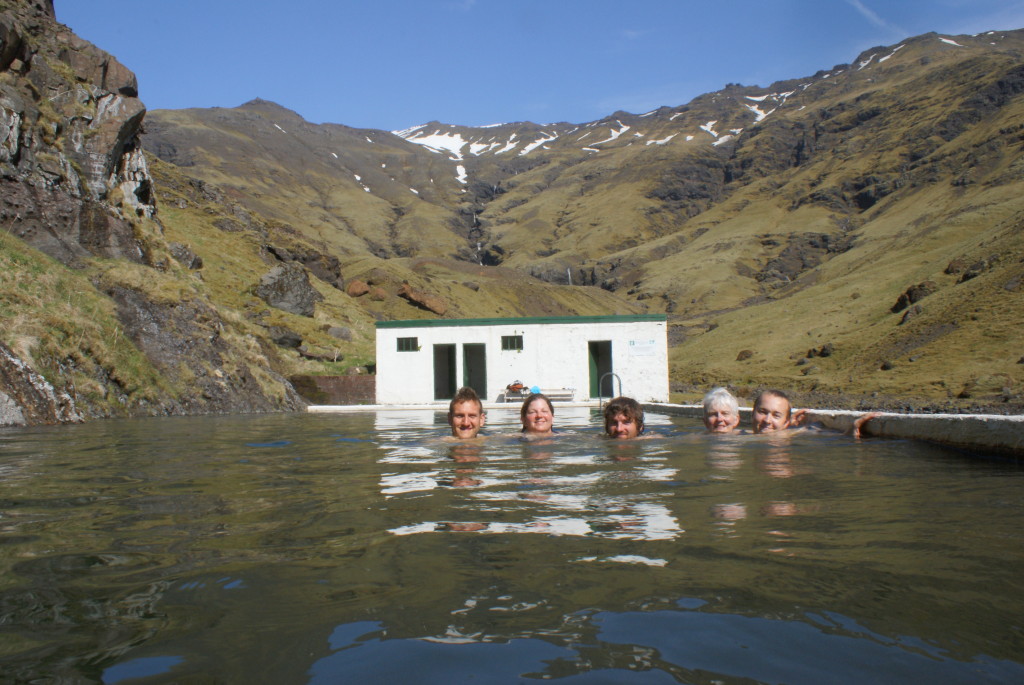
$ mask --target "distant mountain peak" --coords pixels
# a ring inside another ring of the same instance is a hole
[[[279,115],[295,117],[302,117],[298,113],[273,101],[267,100],[257,97],[240,105],[237,109],[258,110]]]

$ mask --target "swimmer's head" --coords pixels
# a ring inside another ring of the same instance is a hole
[[[448,415],[448,422],[453,436],[460,439],[476,438],[480,430],[484,425],[486,417],[481,401],[476,391],[468,387],[464,387],[459,389],[455,396],[450,403]]]

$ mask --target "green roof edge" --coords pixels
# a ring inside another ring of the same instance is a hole
[[[447,327],[511,324],[556,324],[579,323],[619,323],[642,322],[662,322],[667,321],[667,314],[639,314],[632,315],[561,316],[539,317],[484,318],[464,319],[436,319],[393,321],[379,321],[374,324],[376,328],[414,328]]]

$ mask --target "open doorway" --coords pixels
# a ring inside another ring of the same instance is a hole
[[[486,345],[482,343],[468,343],[463,345],[463,385],[476,391],[478,395],[486,401],[487,393]]]
[[[456,390],[456,346],[452,344],[434,344],[433,349],[434,375],[434,400],[449,400],[454,397]]]
[[[613,371],[612,362],[612,341],[588,341],[588,350],[590,386],[590,398],[607,397],[613,397],[613,376],[609,375],[604,378],[605,374],[609,374]]]

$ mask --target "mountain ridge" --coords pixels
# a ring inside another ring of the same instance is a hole
[[[130,70],[55,22],[52,5],[44,0],[0,0],[0,134],[3,231],[0,237],[0,423],[69,421],[92,416],[287,410],[303,406],[288,377],[373,372],[375,320],[664,313],[669,321],[670,375],[677,399],[695,399],[712,384],[728,384],[742,397],[765,385],[781,386],[809,405],[1021,411],[1024,227],[1024,31],[947,37],[931,34],[863,52],[854,63],[761,87],[732,84],[687,103],[636,114],[620,111],[585,124],[514,122],[482,128],[430,123],[395,132],[313,123],[277,104],[256,97],[240,107],[146,112]]]
[[[407,223],[387,222],[360,234],[400,236],[405,245],[376,243],[375,256],[388,261],[413,256],[507,267],[554,285],[598,286],[642,308],[669,314],[676,340],[713,342],[736,313],[752,308],[770,311],[774,302],[815,287],[815,281],[867,270],[885,255],[894,235],[916,233],[891,224],[888,211],[925,227],[920,233],[946,233],[937,206],[954,216],[970,213],[971,202],[955,200],[961,195],[987,196],[1014,220],[1020,206],[1009,196],[994,200],[994,188],[1015,186],[1024,32],[1006,31],[966,36],[924,35],[861,52],[852,63],[760,87],[732,84],[687,103],[639,114],[618,112],[584,124],[516,122],[477,127],[430,122],[390,133],[424,150],[435,161],[430,174],[415,177],[409,166],[364,185],[363,194],[388,203]],[[848,384],[836,375],[842,352],[809,366],[793,335],[763,360],[733,361],[744,349],[733,343],[728,357],[711,365],[687,343],[674,347],[672,376],[682,386],[699,377],[704,382],[772,383],[830,392]],[[888,359],[900,345],[863,344],[853,315],[834,332],[863,351],[842,363],[873,367],[866,374],[885,392],[894,377],[915,373]],[[876,321],[912,283],[885,275],[881,292],[849,306]],[[994,397],[1003,394],[989,375],[975,369],[940,392],[948,397],[969,393],[982,377]],[[953,259],[984,259],[967,234],[959,233],[961,252],[934,263],[917,281],[937,277]],[[934,383],[900,383],[890,391],[935,394]],[[353,160],[352,174],[373,169],[387,154]],[[1019,243],[1013,235],[1003,238],[1004,250],[1017,255]],[[1019,384],[1019,370],[1002,363],[999,370]],[[350,242],[347,260],[367,250]],[[424,157],[408,152],[402,160],[419,165]],[[343,266],[357,280],[367,271]],[[1012,258],[996,269],[1013,269]],[[151,121],[169,115],[152,111]]]

